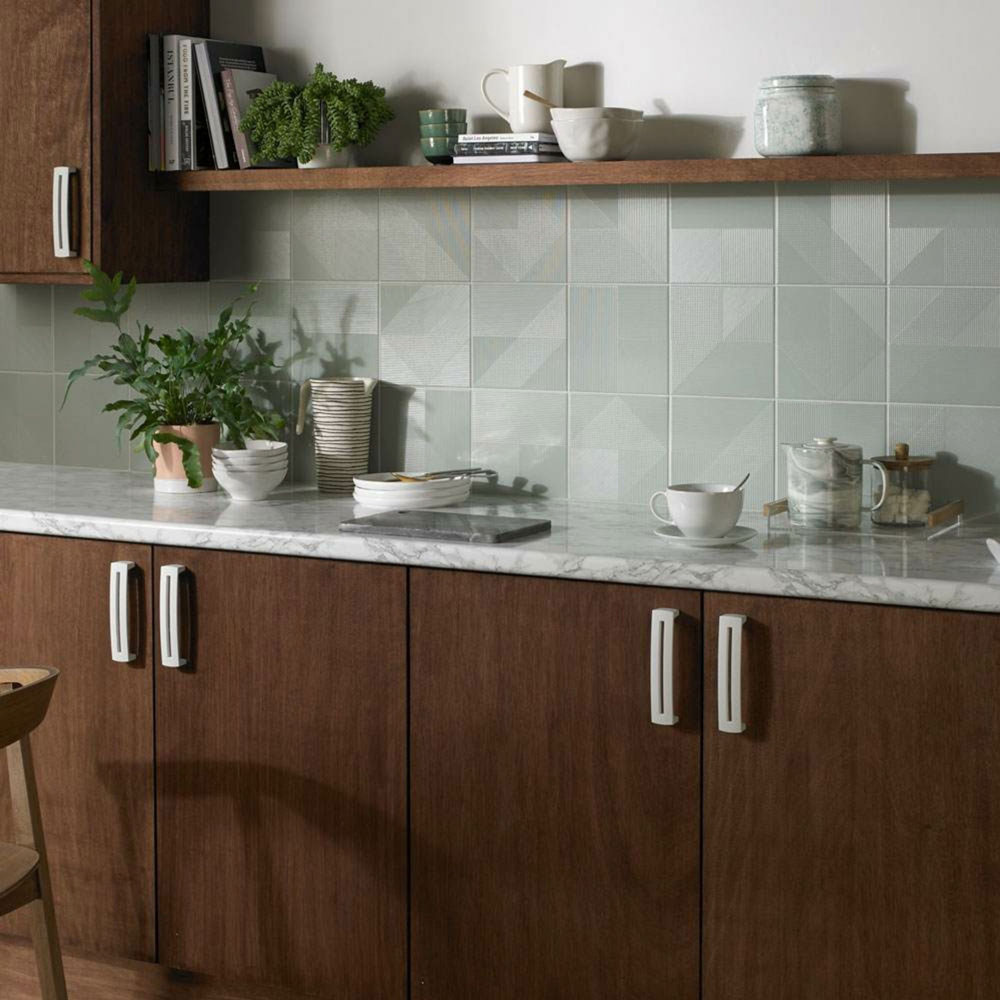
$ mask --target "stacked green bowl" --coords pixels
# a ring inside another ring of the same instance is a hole
[[[429,109],[419,111],[421,149],[426,159],[433,164],[451,164],[458,138],[467,132],[466,109],[448,108],[450,109]]]

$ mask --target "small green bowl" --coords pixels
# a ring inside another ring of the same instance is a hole
[[[459,123],[420,125],[420,133],[421,137],[455,137],[467,133],[467,122]]]
[[[426,159],[432,163],[439,164],[447,164],[452,162],[456,141],[454,137],[423,137],[420,141],[422,151]]]
[[[429,109],[418,111],[420,123],[422,125],[454,123],[464,123],[467,117],[466,109]]]

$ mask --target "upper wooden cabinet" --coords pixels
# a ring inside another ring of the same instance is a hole
[[[0,36],[0,107],[4,120],[4,137],[0,147],[0,282],[84,282],[81,258],[92,259],[109,273],[120,269],[142,281],[204,280],[208,273],[208,196],[157,190],[155,175],[148,171],[147,110],[147,34],[168,32],[208,35],[208,0],[3,0]],[[69,227],[65,236],[78,254],[73,257],[55,256],[54,233],[62,224],[53,208],[58,199],[53,170],[58,167],[72,168],[67,189]]]
[[[571,997],[575,1000],[697,1000],[699,943],[700,596],[698,592],[463,572],[411,569],[411,980],[414,999],[546,1000]],[[673,681],[673,725],[653,724],[651,708],[661,708],[660,678],[665,692]]]
[[[996,997],[1000,968],[1000,772],[1000,616],[727,594],[705,596],[705,661],[703,914],[703,1000],[890,1000],[986,999]],[[727,630],[726,650],[742,650],[741,681],[717,668],[720,615],[745,615],[741,637]],[[743,732],[719,730],[719,676],[725,719],[742,714]]]

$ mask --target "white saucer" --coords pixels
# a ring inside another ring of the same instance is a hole
[[[666,541],[685,546],[696,547],[721,547],[737,545],[748,541],[758,534],[757,530],[747,527],[736,526],[725,535],[720,537],[693,537],[685,536],[675,527],[667,525],[654,529],[656,535]]]

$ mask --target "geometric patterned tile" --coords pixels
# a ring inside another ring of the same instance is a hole
[[[745,488],[744,511],[759,512],[763,503],[772,498],[774,461],[773,428],[774,411],[773,402],[766,400],[673,397],[671,414],[671,483],[704,482],[737,484],[749,471],[751,477]]]
[[[53,331],[52,312],[53,306],[52,287],[43,285],[25,285],[12,284],[0,286],[0,371],[53,371]]]
[[[168,283],[142,284],[138,286],[129,310],[121,321],[122,328],[134,337],[138,336],[137,322],[152,327],[155,335],[174,333],[181,327],[200,337],[217,321],[217,313],[209,317],[209,282],[195,283]],[[72,310],[81,305],[89,305],[82,300],[79,287],[61,286],[55,288],[54,313],[55,363],[57,371],[69,372],[96,353],[105,353],[117,335],[113,326],[93,322],[75,315]],[[244,309],[251,300],[247,282],[240,280],[232,283],[233,294],[227,302],[241,296]]]
[[[472,392],[472,463],[497,471],[499,485],[516,491],[552,498],[561,498],[566,496],[567,432],[567,401],[565,393],[510,390],[477,389]]]
[[[470,466],[471,400],[469,390],[416,388],[380,381],[377,392],[379,464],[382,471],[427,471]]]
[[[885,399],[885,289],[878,287],[849,287],[781,286],[778,290],[778,395],[783,398],[806,399],[877,401]]]
[[[836,437],[840,443],[862,446],[864,458],[886,455],[886,405],[882,403],[804,402],[779,400],[776,405],[775,442],[775,476],[774,497],[784,497],[787,492],[785,452],[781,443],[795,444],[809,441],[815,437]],[[870,467],[865,467],[865,503],[869,502]]]
[[[879,182],[822,183],[803,182],[778,184],[778,282],[782,284],[882,284],[885,278],[885,242],[886,202],[885,185]]]
[[[665,487],[669,479],[669,440],[668,425],[669,403],[667,397],[571,393],[569,404],[569,495],[571,500],[646,503],[652,493]]]
[[[470,272],[470,204],[468,190],[391,190],[381,192],[379,227],[379,269],[382,280],[423,281],[455,281],[468,280]]]
[[[378,276],[379,244],[379,195],[377,191],[305,191],[292,193],[291,263],[293,278],[319,280],[376,280]]]
[[[669,189],[665,186],[624,186],[620,187],[574,187],[570,189],[570,281],[575,282],[666,282],[669,277]]]
[[[212,279],[224,280],[257,281],[267,279],[288,279],[290,275],[291,213],[291,192],[222,192],[214,194],[210,200],[210,274]]]
[[[890,184],[889,251],[891,282],[904,285],[1000,285],[1000,182],[991,181],[907,182]]]
[[[1000,404],[1000,289],[970,288],[927,288],[895,287],[890,290],[890,399],[902,402]]]
[[[772,184],[731,184],[722,186],[706,185],[674,185],[671,194],[671,274],[673,283],[772,283],[774,279],[774,194]]]
[[[569,290],[570,388],[576,391],[623,393],[666,394],[669,380],[668,359],[668,287],[663,285],[572,285]]]
[[[235,302],[234,315],[242,315],[252,302],[250,321],[253,340],[259,344],[262,340],[265,347],[279,364],[286,363],[289,355],[291,323],[289,282],[261,282],[252,296],[243,282],[211,282],[209,288],[209,316],[213,326],[221,310]],[[249,353],[241,349],[242,354]]]
[[[51,464],[53,460],[53,390],[58,391],[60,402],[65,389],[65,378],[60,375],[15,373],[17,374],[0,374],[0,461],[42,464]]]
[[[977,406],[927,406],[908,404],[889,404],[889,442],[908,442],[912,454],[929,454],[938,457],[930,471],[930,490],[935,506],[961,497],[966,503],[966,513],[975,514],[996,511],[1000,498],[1000,450],[995,446],[1000,439],[1000,408]]]
[[[470,290],[468,285],[426,284],[382,284],[381,296],[380,377],[393,382],[417,386],[445,386],[468,387],[470,380]]]
[[[482,282],[564,282],[566,278],[566,192],[561,188],[475,189],[472,195],[472,256],[474,280]]]
[[[309,377],[360,376],[378,377],[378,284],[372,283],[291,282],[292,324],[292,360],[289,367],[292,379],[299,380]]]
[[[540,389],[566,389],[566,294],[564,286],[545,284],[494,284],[480,283],[473,285],[472,312],[473,385],[480,386]]]
[[[773,288],[753,286],[673,286],[671,290],[671,392],[686,395],[772,397],[774,381]]]

